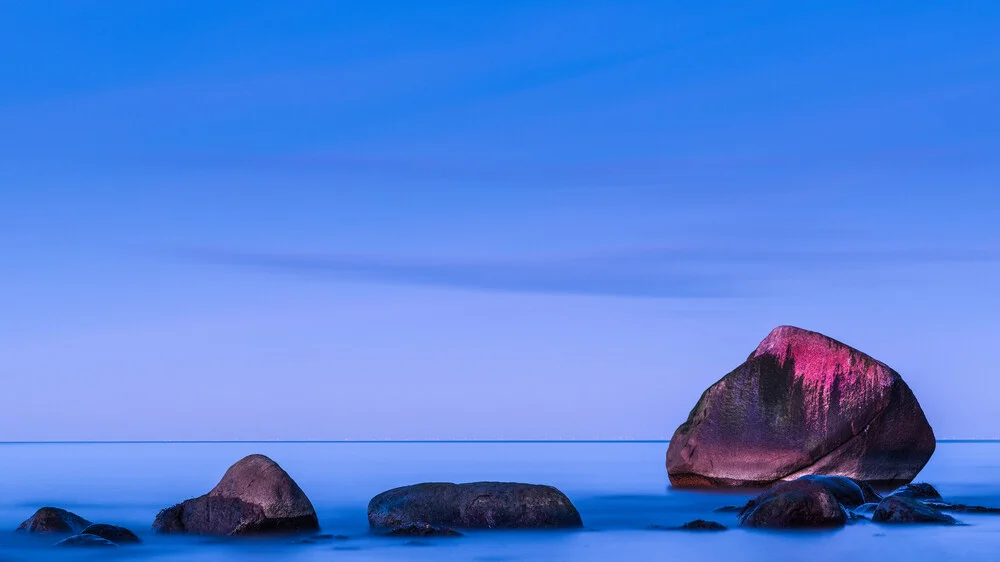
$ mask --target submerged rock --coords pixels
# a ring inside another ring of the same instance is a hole
[[[386,536],[399,537],[454,537],[463,536],[459,532],[447,527],[440,526],[417,522],[418,523],[411,523],[394,528],[385,533]]]
[[[207,494],[162,510],[157,516],[153,526],[154,531],[161,533],[186,533],[206,535],[235,536],[255,535],[269,533],[315,531],[319,529],[316,513],[311,503],[299,486],[277,463],[264,455],[249,455],[229,468],[219,483]]]
[[[117,547],[117,544],[104,538],[95,535],[82,533],[65,539],[55,544],[54,546],[62,548],[68,547],[79,548],[102,547]]]
[[[941,511],[980,514],[989,514],[993,515],[1000,514],[1000,508],[971,505],[946,503],[942,502],[926,501],[925,504]]]
[[[17,530],[18,532],[76,534],[92,524],[91,522],[71,512],[56,507],[43,507],[35,512],[30,518],[21,523]]]
[[[412,524],[426,524],[438,526],[473,529],[573,528],[582,526],[582,521],[577,510],[563,493],[551,486],[494,482],[477,482],[464,484],[442,483],[426,483],[398,488],[379,494],[369,502],[368,517],[371,528],[393,529]]]
[[[866,503],[853,509],[852,512],[857,517],[870,520],[878,506],[878,503]]]
[[[106,524],[92,524],[84,529],[80,535],[94,535],[112,542],[118,545],[140,543],[141,541],[138,536],[128,529],[118,526]]]
[[[922,523],[945,524],[956,524],[957,522],[954,518],[927,504],[907,495],[890,495],[881,501],[873,514],[872,521],[882,523]]]
[[[669,443],[666,464],[671,484],[680,487],[721,486],[761,486],[810,474],[840,475],[880,485],[909,482],[927,462],[935,449],[935,437],[915,397],[900,375],[884,364],[859,351],[819,333],[788,326],[776,327],[743,363],[705,391],[687,419],[675,432]]]
[[[692,531],[718,531],[727,530],[727,527],[717,522],[699,519],[690,521],[680,526],[667,528],[669,530]]]
[[[810,479],[799,479],[794,481],[780,483],[750,500],[739,516],[739,524],[744,527],[774,529],[799,528],[833,528],[845,526],[848,516],[835,494],[824,483]]]

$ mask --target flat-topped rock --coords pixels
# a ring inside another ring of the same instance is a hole
[[[776,327],[741,365],[706,390],[685,421],[675,432],[668,446],[666,465],[671,484],[680,487],[747,486],[761,487],[809,474],[839,475],[879,485],[907,483],[913,479],[935,451],[935,437],[916,398],[897,372],[866,354],[822,334],[790,326]]]
[[[153,526],[154,531],[161,533],[185,533],[207,535],[233,536],[314,531],[319,529],[316,513],[310,501],[298,485],[277,463],[264,455],[249,455],[229,468],[219,483],[207,494],[162,510],[157,516]]]
[[[477,482],[464,484],[444,483],[426,483],[398,488],[379,494],[370,501],[368,508],[369,523],[372,528],[393,529],[413,524],[425,524],[452,528],[483,529],[573,528],[583,526],[578,510],[563,493],[551,486],[495,482]]]
[[[38,510],[28,519],[21,523],[17,530],[19,532],[65,534],[77,534],[87,527],[91,525],[91,522],[73,513],[63,509],[54,507],[43,507]]]

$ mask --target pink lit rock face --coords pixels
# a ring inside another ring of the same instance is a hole
[[[745,362],[705,391],[686,421],[675,432],[668,446],[666,465],[673,487],[715,487],[764,486],[810,474],[841,475],[885,486],[910,482],[928,461],[935,448],[935,437],[914,395],[899,374],[884,364],[859,351],[819,333],[788,326],[775,327]]]

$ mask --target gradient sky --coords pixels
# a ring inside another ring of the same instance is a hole
[[[914,389],[939,437],[998,437],[996,350],[1000,340],[1000,51],[1000,2],[896,2],[296,1],[0,2],[0,428],[0,440],[510,438],[668,438],[707,386],[741,362],[774,325],[794,324],[839,338],[896,367]]]

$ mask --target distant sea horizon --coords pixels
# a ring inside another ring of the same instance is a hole
[[[571,444],[575,443],[584,444],[627,443],[642,444],[669,443],[670,439],[269,439],[244,439],[198,440],[180,439],[182,440],[64,440],[0,441],[0,445],[32,445],[113,444],[273,444],[307,444],[311,443],[322,444],[347,443],[366,444],[376,443],[397,444],[411,443],[416,444],[438,443],[475,444],[493,443],[502,444],[561,443]],[[1000,438],[937,438],[936,443],[999,443]]]

